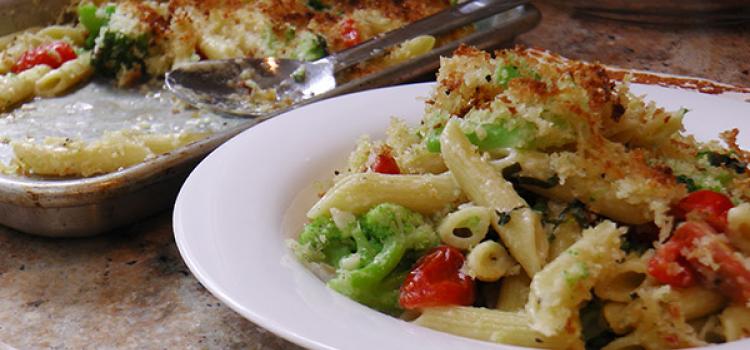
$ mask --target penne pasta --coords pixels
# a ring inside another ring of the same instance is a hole
[[[506,219],[500,218],[493,221],[493,225],[504,243],[513,256],[523,268],[529,276],[533,276],[540,271],[546,262],[549,249],[549,242],[546,233],[541,225],[541,217],[539,213],[529,208],[520,208],[509,212]],[[505,219],[508,222],[501,224]]]
[[[34,95],[36,82],[45,74],[50,71],[50,67],[45,65],[39,65],[17,74],[7,74],[0,78],[0,111],[17,104],[30,98]]]
[[[620,249],[620,236],[625,233],[623,229],[617,228],[615,224],[609,221],[605,221],[593,228],[584,230],[582,238],[574,244],[564,253],[551,262],[539,273],[532,277],[530,297],[526,307],[532,321],[532,328],[546,335],[556,334],[562,330],[573,315],[580,304],[591,297],[590,289],[604,272],[613,267],[615,260],[622,258],[624,254]]]
[[[741,250],[746,255],[750,255],[750,203],[743,203],[729,210],[727,214],[728,228],[728,236],[731,242]]]
[[[552,336],[547,336],[531,328],[529,316],[522,312],[507,312],[483,308],[465,307],[448,307],[444,308],[430,308],[424,309],[421,316],[414,321],[417,324],[437,330],[480,340],[528,347],[558,349],[583,349],[579,335],[575,332]]]
[[[750,309],[743,305],[733,305],[728,307],[719,315],[724,337],[727,341],[731,341],[741,339],[750,336]]]
[[[526,202],[516,193],[511,184],[507,181],[489,164],[481,159],[479,155],[475,153],[474,147],[462,132],[456,120],[450,120],[445,128],[440,139],[443,159],[456,181],[472,202],[482,206],[488,207],[500,212],[509,212],[514,209],[526,206]]]
[[[677,304],[685,320],[689,321],[704,317],[708,315],[713,314],[721,310],[726,304],[726,299],[719,292],[699,286],[685,288],[672,288],[673,299]]]
[[[438,226],[437,230],[442,242],[451,246],[461,249],[468,250],[475,246],[485,238],[490,226],[491,214],[488,208],[472,206],[461,208],[447,215]]]
[[[60,67],[50,71],[37,80],[35,84],[35,91],[36,95],[46,97],[59,95],[69,90],[73,87],[89,78],[93,73],[93,69],[91,65],[91,53],[87,52],[80,55],[75,59],[65,63]]]
[[[504,247],[495,241],[487,240],[472,248],[466,258],[464,269],[467,274],[481,281],[488,282],[493,282],[498,280],[508,273],[508,272],[514,265],[514,260],[508,254]]]
[[[523,310],[528,300],[531,280],[525,273],[520,273],[516,275],[507,276],[502,279],[496,307],[498,310],[505,311],[519,311]]]
[[[642,260],[640,256],[634,255],[630,255],[623,261],[619,262],[610,269],[606,271],[594,287],[594,291],[597,296],[602,299],[626,303],[632,301],[637,288],[641,285],[646,278],[646,262]]]
[[[518,261],[527,273],[532,276],[541,269],[548,252],[548,243],[540,223],[540,217],[527,208],[527,204],[515,191],[510,183],[494,170],[493,166],[483,160],[475,153],[474,148],[461,130],[456,120],[450,120],[443,132],[440,141],[444,160],[456,181],[472,202],[493,209],[500,215],[509,215],[510,221],[500,225],[500,218],[491,221],[493,226],[514,258]]]
[[[552,238],[549,244],[549,259],[553,260],[561,254],[579,239],[580,239],[582,230],[579,224],[572,218],[565,221],[553,229]]]
[[[360,214],[378,204],[387,202],[398,204],[422,213],[432,213],[444,209],[458,201],[461,196],[461,191],[449,173],[438,175],[388,175],[376,173],[361,173],[348,175],[335,184],[307,213],[308,218],[313,218],[323,215],[327,215],[331,208],[335,208],[356,214]],[[412,195],[419,192],[418,196]]]
[[[55,40],[59,40],[66,39],[76,46],[83,46],[86,38],[86,31],[80,26],[76,27],[69,25],[53,25],[40,29],[37,33],[38,35],[45,36]]]

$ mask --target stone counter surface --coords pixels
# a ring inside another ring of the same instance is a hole
[[[182,261],[174,244],[170,213],[164,213],[141,223],[95,238],[61,240],[43,239],[0,228],[0,350],[8,346],[20,349],[84,349],[88,348],[189,349],[217,348],[224,349],[295,349],[293,345],[254,325],[229,309],[208,293],[190,273]],[[542,3],[539,7],[544,17],[539,27],[517,39],[520,44],[548,49],[572,58],[601,62],[616,66],[703,77],[750,87],[750,25],[715,28],[699,27],[672,27],[629,24],[570,14],[566,10]]]

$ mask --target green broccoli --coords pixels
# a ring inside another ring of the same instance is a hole
[[[299,243],[307,248],[304,252],[306,260],[322,262],[332,266],[338,266],[340,260],[344,257],[353,253],[356,249],[356,244],[352,237],[345,237],[330,218],[324,217],[318,217],[305,226],[299,238]]]
[[[355,300],[378,310],[395,315],[401,311],[398,301],[399,289],[415,261],[424,251],[437,245],[439,240],[434,230],[425,220],[423,216],[399,205],[386,203],[377,206],[352,222],[344,232],[335,225],[332,219],[325,217],[316,218],[303,229],[298,241],[300,248],[297,254],[306,261],[325,263],[337,269],[335,277],[328,282],[329,287]]]
[[[313,61],[319,59],[328,55],[326,40],[322,37],[309,32],[303,32],[300,36],[300,43],[297,47],[296,52],[296,59],[304,61]]]
[[[92,64],[97,74],[106,77],[116,77],[123,72],[135,70],[141,74],[145,73],[145,65],[144,61],[148,54],[148,36],[144,34],[134,37],[118,32],[110,30],[106,30],[96,44],[92,57]]]
[[[114,5],[110,5],[100,8],[93,4],[89,3],[79,5],[77,10],[80,23],[87,29],[88,33],[84,46],[86,49],[90,49],[94,47],[95,40],[99,35],[101,28],[107,25],[111,16],[115,11],[116,7]]]

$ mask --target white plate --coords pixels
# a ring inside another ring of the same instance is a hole
[[[177,245],[190,270],[210,292],[244,317],[297,344],[314,349],[522,349],[472,340],[426,329],[376,312],[330,290],[296,260],[285,244],[286,239],[295,238],[305,221],[305,213],[317,199],[315,182],[326,182],[332,177],[334,168],[342,165],[360,135],[369,134],[374,138],[382,137],[391,116],[399,116],[414,124],[421,118],[424,97],[428,96],[432,84],[417,84],[369,91],[335,98],[301,108],[269,120],[242,133],[213,152],[192,173],[181,190],[174,211],[174,226]],[[635,85],[633,91],[647,94],[661,105],[671,108],[686,107],[690,109],[686,123],[688,130],[697,134],[700,139],[716,138],[719,131],[732,127],[750,132],[750,104],[718,95],[704,95],[690,91]],[[750,347],[750,340],[716,347],[712,349],[737,349]]]

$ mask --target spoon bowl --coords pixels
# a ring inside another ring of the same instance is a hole
[[[269,57],[261,59],[251,58],[241,58],[226,60],[214,60],[202,61],[182,66],[168,73],[165,80],[168,87],[180,98],[200,108],[211,108],[229,114],[246,115],[260,117],[277,109],[281,109],[326,92],[335,88],[334,65],[330,60],[324,59],[312,62],[307,62]]]

